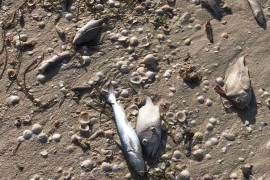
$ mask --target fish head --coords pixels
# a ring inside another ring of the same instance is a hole
[[[157,127],[151,127],[139,133],[139,138],[141,142],[143,151],[145,155],[145,157],[149,159],[153,159],[157,156],[161,142],[161,129]]]
[[[138,175],[143,176],[144,176],[145,170],[145,165],[143,157],[142,158],[141,153],[137,153],[133,151],[129,151],[127,155],[128,155],[128,161],[130,165],[135,171]]]

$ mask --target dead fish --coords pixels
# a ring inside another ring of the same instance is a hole
[[[265,29],[266,29],[266,25],[267,23],[264,15],[263,10],[260,3],[259,4],[258,0],[247,0],[249,5],[256,20],[259,25],[260,26]]]
[[[222,10],[218,3],[217,4],[217,0],[202,0],[201,2],[202,6],[211,11],[212,11],[213,15],[218,19],[221,19],[222,17]]]
[[[71,57],[71,53],[69,51],[65,51],[57,55],[55,55],[52,57],[42,62],[38,68],[38,72],[41,74],[42,74],[48,71],[49,69],[50,68],[56,64],[61,63],[63,60],[68,59]]]
[[[138,175],[143,176],[145,171],[145,165],[142,153],[142,151],[139,139],[135,131],[128,122],[123,108],[116,100],[116,98],[112,88],[110,88],[107,100],[111,104],[113,111],[115,121],[118,132],[119,137],[120,139],[122,150],[128,162],[131,166],[138,174]]]
[[[245,57],[243,56],[239,58],[239,59],[232,63],[226,73],[225,78],[225,83],[224,88],[221,87],[217,85],[215,88],[216,92],[218,93],[224,98],[228,100],[236,107],[240,109],[243,109],[249,106],[250,103],[252,98],[252,94],[251,83],[248,69],[245,64]]]
[[[85,25],[80,29],[79,30],[76,34],[73,41],[73,44],[77,46],[80,45],[85,44],[83,43],[88,43],[92,41],[96,41],[98,38],[100,34],[102,26],[103,20],[101,19],[97,20],[91,20]]]
[[[207,37],[208,40],[212,43],[214,43],[213,36],[213,31],[210,21],[208,20],[205,25],[205,29]]]
[[[149,159],[154,159],[158,155],[158,151],[161,143],[161,127],[160,114],[159,107],[158,105],[154,105],[150,97],[147,97],[146,102],[146,104],[139,109],[139,112],[136,127],[136,131],[142,145],[145,156]]]

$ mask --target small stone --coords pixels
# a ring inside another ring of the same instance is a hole
[[[37,137],[39,141],[39,142],[44,143],[46,143],[48,141],[48,137],[47,134],[46,134],[43,132],[41,132]]]
[[[45,82],[46,78],[46,76],[42,74],[38,74],[37,76],[37,80],[42,83]]]
[[[213,105],[213,101],[211,99],[207,98],[205,102],[206,105],[208,106],[212,106]]]
[[[178,175],[176,179],[181,180],[190,180],[190,172],[186,169],[182,171],[181,171],[179,175]]]
[[[205,155],[205,153],[203,149],[198,149],[194,151],[193,150],[192,154],[195,160],[199,161],[203,160],[203,159]]]
[[[192,39],[188,38],[184,40],[184,44],[188,46],[191,44],[191,40]]]
[[[229,37],[228,33],[224,32],[221,34],[221,36],[222,38],[227,39]]]
[[[23,136],[19,136],[17,139],[17,142],[21,143],[25,140]]]
[[[52,135],[51,139],[55,141],[56,142],[60,142],[61,138],[61,134],[57,133],[56,133]]]
[[[179,150],[175,150],[177,151],[174,151],[172,158],[173,161],[178,161],[181,157],[182,155],[180,151]]]
[[[185,12],[185,14],[184,12],[180,18],[181,25],[182,24],[188,24],[190,22],[191,14],[187,12]]]
[[[40,154],[43,158],[47,158],[48,156],[48,151],[46,150],[44,150],[40,152]]]
[[[139,43],[138,38],[135,36],[134,36],[130,38],[130,45],[133,46],[137,46]]]
[[[210,118],[209,119],[209,123],[213,124],[214,125],[218,124],[217,123],[217,119],[213,117],[212,117]]]
[[[32,132],[35,134],[37,134],[41,133],[42,130],[42,126],[41,125],[36,123],[36,125],[35,123],[32,127]]]
[[[7,104],[10,105],[15,105],[19,103],[20,99],[20,97],[16,95],[13,95],[9,96],[6,100]]]
[[[32,131],[30,130],[25,130],[23,133],[23,138],[26,140],[30,139],[32,136]]]
[[[80,164],[82,165],[80,165],[83,170],[86,171],[90,171],[94,168],[94,164],[92,160],[88,159],[86,160],[85,160]]]
[[[214,179],[212,175],[208,174],[205,174],[202,178],[202,180],[213,180]]]
[[[45,23],[46,22],[42,21],[38,23],[38,27],[41,29],[43,29],[45,27]]]
[[[201,104],[203,104],[205,100],[204,96],[201,95],[197,97],[197,101]]]
[[[229,141],[234,141],[235,139],[235,134],[231,132],[227,131],[226,131],[222,133],[222,136]]]
[[[104,162],[101,164],[101,167],[104,172],[108,172],[112,171],[112,165],[110,163]]]
[[[197,29],[197,31],[201,29],[201,25],[199,24],[195,24],[194,27],[196,31]]]
[[[216,145],[220,142],[219,141],[216,137],[213,137],[211,138],[210,139],[212,145]]]
[[[70,13],[67,13],[65,16],[65,18],[69,21],[71,21],[73,17],[74,16]]]
[[[207,123],[206,128],[208,131],[212,131],[214,129],[214,125],[211,123]]]
[[[225,85],[224,84],[224,81],[222,77],[217,77],[216,79],[216,83],[220,85],[221,86]]]

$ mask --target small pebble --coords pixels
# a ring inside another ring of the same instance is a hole
[[[44,132],[41,132],[37,137],[39,141],[39,142],[44,143],[46,143],[48,139],[47,133],[46,135]]]
[[[188,38],[184,40],[184,44],[188,46],[191,44],[191,40],[192,39]]]
[[[180,159],[182,155],[180,151],[178,150],[174,151],[172,158],[174,162],[175,161],[176,161]]]
[[[41,125],[36,123],[36,125],[35,123],[32,127],[32,132],[35,134],[37,134],[41,133],[42,130],[42,126]]]
[[[23,133],[23,138],[26,140],[30,139],[32,136],[32,131],[30,130],[25,130]]]
[[[51,139],[55,141],[56,142],[60,142],[61,136],[61,134],[57,133],[56,133],[52,135]]]
[[[6,100],[7,104],[10,105],[15,105],[19,103],[20,99],[20,97],[16,95],[13,95],[9,96]]]
[[[224,84],[224,81],[222,77],[217,77],[216,79],[216,83],[220,85],[221,86],[225,85]]]
[[[40,152],[40,154],[43,158],[47,158],[48,156],[48,151],[46,150],[44,150]]]
[[[199,161],[203,160],[203,159],[205,155],[205,153],[203,149],[198,149],[194,151],[193,150],[192,154],[195,160]]]
[[[213,105],[213,101],[211,99],[207,98],[205,104],[208,106],[212,106]]]
[[[178,175],[176,179],[183,180],[190,180],[190,172],[186,169],[182,171],[181,171],[179,175]]]
[[[108,172],[112,171],[112,165],[110,163],[104,162],[101,164],[101,167],[104,172]]]
[[[90,171],[94,168],[94,164],[92,160],[88,159],[86,160],[83,161],[83,163],[82,161],[80,165],[83,170],[86,171]]]
[[[204,96],[201,95],[197,97],[197,101],[201,104],[203,104],[205,100]]]

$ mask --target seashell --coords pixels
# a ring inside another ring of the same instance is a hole
[[[236,107],[240,109],[244,109],[245,108],[250,104],[252,97],[252,91],[251,84],[249,76],[248,68],[245,65],[245,57],[243,56],[241,57],[231,64],[226,73],[225,78],[225,83],[224,88],[223,88],[218,85],[215,88],[216,92],[218,93],[224,98],[228,100]]]
[[[69,51],[64,51],[64,52],[57,54],[59,55],[54,55],[54,56],[42,62],[38,68],[38,72],[42,74],[46,72],[51,68],[54,68],[55,65],[62,62],[63,60],[68,59],[72,56],[71,55]]]
[[[130,77],[130,82],[133,84],[137,84],[137,85],[141,84],[143,80],[141,76],[137,75],[135,76]]]
[[[73,44],[77,46],[86,43],[97,40],[99,35],[101,31],[103,20],[101,19],[97,20],[91,20],[85,25],[80,29],[79,30],[76,34],[73,41]]]
[[[186,121],[186,112],[184,111],[181,111],[177,112],[175,116],[178,121],[182,123]]]
[[[267,22],[264,15],[262,7],[259,1],[257,0],[247,0],[248,3],[252,11],[253,15],[257,22],[259,26],[260,26],[264,29],[266,29],[267,23]]]
[[[81,123],[81,126],[79,128],[80,133],[83,135],[89,134],[90,129],[89,125],[84,125],[86,124],[82,125]]]
[[[11,80],[15,79],[17,75],[17,73],[15,69],[8,69],[7,72],[8,78]]]
[[[90,116],[88,112],[84,111],[82,111],[79,116],[79,120],[78,118],[80,124],[82,125],[86,125],[90,124]]]
[[[145,64],[146,68],[153,71],[157,71],[158,67],[158,58],[153,54],[149,54],[145,56],[140,62],[141,64]]]

